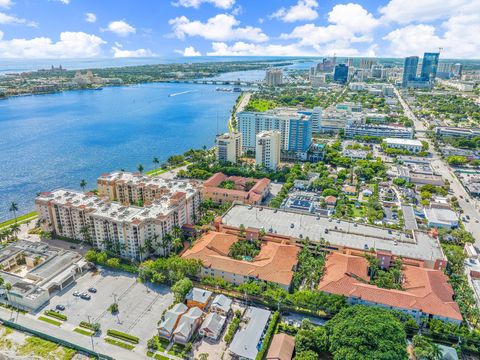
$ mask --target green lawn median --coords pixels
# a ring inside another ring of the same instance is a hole
[[[56,326],[60,326],[62,323],[60,322],[47,317],[41,316],[38,319],[40,320]]]
[[[135,336],[112,329],[108,329],[107,331],[107,335],[129,342],[133,343],[134,344],[138,344],[139,342],[139,338]]]
[[[50,317],[52,317],[62,321],[66,321],[67,320],[67,316],[63,314],[59,313],[55,311],[49,310],[47,310],[43,313],[46,315]]]
[[[90,336],[89,337],[93,335],[94,333],[94,332],[80,328],[75,328],[73,331],[86,336]]]
[[[121,347],[128,350],[131,350],[135,348],[135,346],[130,344],[125,343],[111,338],[104,338],[105,342],[106,342],[113,345]]]

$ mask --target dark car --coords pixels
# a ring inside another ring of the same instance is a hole
[[[60,305],[56,305],[56,310],[60,310],[61,311],[65,310],[65,306],[58,304]]]
[[[92,293],[96,293],[97,291],[97,289],[93,287],[92,287],[88,289],[88,292]]]
[[[90,300],[91,298],[91,296],[87,293],[83,293],[80,295],[80,299],[81,298],[85,300]]]

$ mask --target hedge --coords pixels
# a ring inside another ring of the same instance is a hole
[[[44,313],[45,315],[56,318],[60,320],[65,321],[67,320],[67,316],[63,314],[59,313],[55,311],[50,310],[46,310]]]
[[[95,328],[94,324],[89,323],[84,321],[80,322],[79,326],[83,328],[89,329],[90,330],[96,332],[96,328]]]
[[[263,360],[264,357],[269,348],[275,329],[280,315],[278,311],[276,311],[272,316],[268,327],[264,337],[263,339],[262,346],[259,352],[257,353],[256,360]]]
[[[49,323],[56,326],[60,326],[62,323],[47,317],[42,316],[41,315],[38,319],[45,322]]]
[[[233,336],[235,333],[235,332],[239,326],[240,322],[241,321],[239,317],[234,317],[231,323],[228,328],[228,330],[224,338],[224,340],[227,344],[230,343],[233,338]]]
[[[132,343],[137,344],[139,343],[139,338],[135,336],[112,329],[108,329],[107,331],[107,335],[124,340]]]
[[[105,342],[110,343],[110,344],[118,346],[128,350],[132,350],[136,346],[129,344],[109,338],[104,338]]]

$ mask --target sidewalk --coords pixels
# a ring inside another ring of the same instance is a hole
[[[11,310],[0,308],[0,320],[2,319],[12,321],[18,324],[36,331],[44,333],[83,347],[88,349],[92,349],[92,338],[73,332],[73,328],[67,324],[58,327],[38,320],[29,314],[24,315],[13,312],[13,317]],[[113,357],[119,360],[132,360],[149,359],[146,355],[146,349],[139,345],[137,345],[133,351],[130,351],[117,346],[111,345],[103,341],[103,334],[98,337],[93,337],[94,351]]]

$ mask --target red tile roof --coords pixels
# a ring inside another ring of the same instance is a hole
[[[368,263],[366,258],[334,252],[328,255],[324,274],[319,285],[319,290],[348,297],[360,298],[365,301],[405,309],[415,309],[427,314],[431,314],[456,320],[463,320],[458,305],[453,299],[453,291],[446,276],[442,271],[407,265],[402,266],[404,281],[402,285],[403,290],[384,289],[368,283],[369,279],[368,272]]]
[[[228,257],[228,253],[231,245],[238,241],[238,237],[234,235],[212,231],[203,236],[194,243],[193,247],[187,250],[182,256],[183,258],[198,259],[202,261],[204,267],[251,277],[257,277],[262,280],[269,281],[284,285],[290,285],[293,275],[293,269],[297,262],[298,247],[294,245],[279,243],[272,241],[264,241],[259,254],[251,261],[246,261],[238,260]]]

